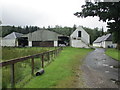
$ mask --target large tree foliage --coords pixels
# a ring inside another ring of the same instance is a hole
[[[37,27],[38,26],[24,26],[23,28],[20,26],[17,27],[13,26],[0,26],[0,32],[3,34],[0,34],[0,37],[3,37],[13,32],[16,32],[26,34],[30,32],[33,32],[41,28]]]
[[[120,32],[120,2],[96,2],[94,3],[90,2],[86,2],[86,4],[82,6],[82,10],[81,12],[77,12],[73,15],[75,15],[79,17],[83,17],[85,18],[89,16],[94,16],[92,17],[97,16],[100,18],[98,19],[104,21],[102,22],[107,22],[108,27],[107,25],[108,29],[109,27],[108,31],[114,35],[114,41],[118,43],[120,46],[120,36],[119,38]]]

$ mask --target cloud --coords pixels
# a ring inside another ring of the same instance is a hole
[[[15,26],[35,25],[42,27],[43,26],[51,26],[58,25],[67,26],[71,26],[71,28],[74,24],[78,25],[82,25],[88,27],[93,27],[91,28],[98,27],[102,27],[103,24],[104,28],[106,24],[103,23],[98,21],[98,18],[85,18],[87,19],[78,18],[72,14],[74,14],[74,13],[81,10],[81,5],[83,5],[85,3],[84,0],[2,0],[3,9],[2,12],[2,20],[5,26],[6,25],[17,25]]]

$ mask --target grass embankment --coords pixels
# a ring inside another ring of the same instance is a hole
[[[79,67],[82,62],[83,58],[88,54],[88,52],[92,51],[92,49],[85,49],[75,48],[67,47],[69,48],[64,48],[64,49],[56,59],[49,65],[45,68],[45,73],[43,75],[39,76],[38,76],[34,78],[28,83],[23,87],[28,88],[55,88],[53,87],[58,88],[70,88],[74,87],[74,88],[76,87],[72,84],[76,82],[75,80],[76,78],[77,69],[78,71],[80,67]]]
[[[119,58],[120,52],[120,51],[116,49],[107,49],[106,52],[107,55],[119,61],[120,61],[120,56]]]

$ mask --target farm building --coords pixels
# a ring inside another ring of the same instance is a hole
[[[37,30],[37,31],[30,33],[26,35],[22,36],[22,37],[26,38],[24,37],[28,38],[28,46],[31,46],[29,47],[34,46],[36,46],[39,47],[37,46],[42,47],[56,47],[60,45],[61,44],[65,44],[67,43],[63,40],[68,39],[66,40],[70,39],[66,36],[61,35],[55,32],[47,30]]]
[[[20,41],[20,39],[23,35],[23,34],[15,32],[14,32],[10,34],[9,34],[3,38],[2,38],[1,42],[1,46],[18,46],[22,44]]]
[[[33,47],[31,46],[36,47],[54,47],[61,46],[65,46],[69,45],[69,37],[64,35],[61,35],[55,32],[47,30],[39,30],[35,31],[31,33],[24,35],[20,33],[14,32],[10,34],[9,34],[3,38],[2,38],[1,42],[2,46],[14,46],[12,47],[17,46],[28,46]]]
[[[85,48],[89,48],[90,38],[89,34],[80,26],[70,35],[70,43],[72,47],[76,47]]]
[[[100,37],[99,37],[93,42],[93,46],[96,47],[101,47],[106,48],[111,47],[115,48],[116,46],[116,44],[113,44],[112,39],[112,35],[111,34],[107,34],[105,35],[104,35]]]

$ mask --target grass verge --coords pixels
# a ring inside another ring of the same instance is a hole
[[[82,64],[82,61],[84,57],[88,54],[88,52],[92,51],[92,49],[84,49],[76,48],[66,47],[68,48],[64,48],[64,49],[56,59],[54,59],[54,61],[49,65],[45,68],[45,74],[44,74],[40,76],[38,76],[34,78],[23,87],[26,88],[71,88],[71,87],[75,88],[76,87],[72,84],[75,82],[76,77],[76,73],[77,69],[79,69],[80,64]]]
[[[119,58],[120,52],[120,51],[116,49],[107,49],[105,53],[109,56],[119,61],[120,61],[120,56]]]

